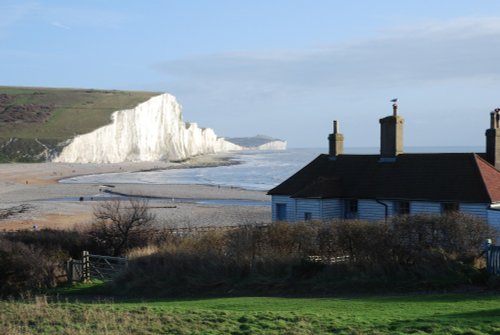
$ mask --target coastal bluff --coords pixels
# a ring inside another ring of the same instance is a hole
[[[213,129],[200,127],[196,124],[183,121],[181,106],[173,95],[167,93],[107,90],[0,86],[0,148],[0,162],[55,162],[78,163],[107,163],[157,161],[181,161],[200,155],[241,150],[280,150],[286,148],[286,141],[277,140],[270,137],[260,136],[246,138],[247,146],[216,135]]]
[[[244,149],[217,136],[212,128],[201,128],[195,123],[187,123],[183,121],[181,107],[174,96],[166,93],[151,98],[132,109],[117,111],[112,114],[111,119],[112,123],[97,129],[89,133],[77,136],[63,149],[60,155],[52,161],[56,162],[77,163],[116,163],[130,161],[158,161],[162,160],[175,161],[184,160],[193,156]]]
[[[111,115],[112,123],[85,134],[74,137],[69,143],[53,161],[69,163],[117,163],[131,161],[180,161],[200,155],[243,150],[278,150],[286,149],[286,142],[263,136],[257,136],[253,138],[247,138],[249,145],[236,141],[227,140],[216,135],[214,130],[210,128],[201,128],[195,123],[184,122],[181,107],[173,95],[165,93],[151,98],[132,109],[117,111]]]

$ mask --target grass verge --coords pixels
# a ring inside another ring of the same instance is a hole
[[[5,334],[157,334],[362,334],[425,334],[429,333],[446,334],[500,334],[500,295],[470,294],[459,294],[380,296],[369,296],[338,298],[279,298],[267,297],[219,298],[195,300],[132,301],[120,302],[101,301],[89,303],[60,301],[50,303],[44,298],[19,301],[0,301],[0,333]]]

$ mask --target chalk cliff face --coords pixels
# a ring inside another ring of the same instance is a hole
[[[228,138],[226,140],[237,145],[249,150],[286,150],[287,146],[287,141],[282,140],[273,138],[265,135],[256,135],[258,136],[250,137]]]
[[[274,140],[267,143],[257,146],[256,150],[286,150],[287,148],[287,142],[282,140]]]
[[[77,136],[63,149],[61,153],[54,161],[59,162],[92,163],[115,163],[129,161],[181,160],[197,155],[244,149],[238,145],[217,137],[213,130],[209,128],[201,128],[195,123],[185,123],[182,119],[181,107],[174,96],[167,94],[162,94],[140,104],[134,109],[118,111],[112,114],[112,123],[87,134]]]

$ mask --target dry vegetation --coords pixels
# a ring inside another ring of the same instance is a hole
[[[210,231],[159,229],[151,228],[153,217],[148,213],[146,204],[141,202],[123,203],[109,202],[95,209],[95,222],[88,231],[30,231],[6,233],[0,237],[0,294],[6,295],[55,286],[63,263],[69,257],[78,258],[84,249],[96,254],[121,255],[128,254],[130,261],[128,271],[118,278],[109,289],[108,293],[121,295],[160,296],[259,294],[318,294],[355,291],[440,289],[472,284],[485,284],[487,279],[481,268],[481,246],[485,239],[493,236],[485,222],[469,215],[461,214],[442,216],[420,215],[396,217],[391,222],[335,221],[326,222],[280,223],[265,226],[247,225]]]

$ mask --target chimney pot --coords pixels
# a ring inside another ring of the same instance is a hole
[[[397,113],[398,111],[398,105],[397,103],[393,103],[392,108],[393,106],[393,116],[395,117],[399,114]]]
[[[381,130],[380,137],[380,155],[382,161],[390,161],[403,152],[403,129],[404,119],[400,116],[398,116],[398,105],[395,101],[392,106],[393,108],[393,115],[380,119]]]
[[[498,170],[500,170],[500,116],[500,109],[498,108],[490,113],[490,128],[486,130],[486,160]]]
[[[339,132],[339,123],[336,119],[333,122],[333,133],[328,136],[329,144],[329,154],[332,159],[333,159],[337,156],[343,154],[344,148],[344,144],[343,146],[344,139],[343,135]]]

